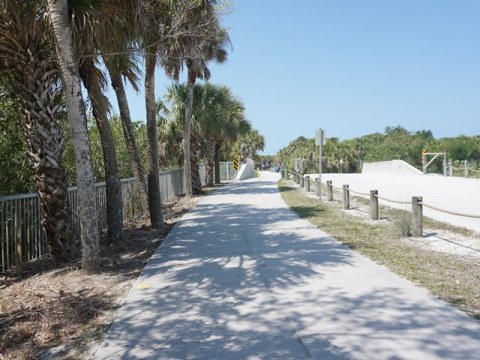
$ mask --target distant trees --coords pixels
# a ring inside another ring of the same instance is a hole
[[[375,133],[352,139],[340,141],[336,138],[329,138],[323,149],[322,164],[323,170],[329,172],[354,172],[361,171],[362,162],[374,162],[401,159],[421,169],[421,151],[425,149],[430,152],[441,152],[446,151],[449,158],[454,161],[459,160],[466,160],[477,163],[480,159],[480,136],[462,136],[450,138],[435,139],[430,130],[422,130],[415,132],[411,132],[400,126],[393,127],[388,126],[383,133]],[[305,159],[310,172],[318,171],[318,149],[314,144],[314,139],[307,139],[303,137],[299,137],[277,153],[278,162],[286,162],[287,166],[293,169],[293,159],[298,158]]]

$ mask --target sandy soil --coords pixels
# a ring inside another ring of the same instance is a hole
[[[101,267],[97,274],[90,276],[82,275],[79,261],[56,267],[48,257],[13,268],[0,279],[0,360],[43,359],[78,359],[91,346],[100,340],[112,322],[115,312],[121,305],[132,283],[138,276],[153,253],[179,218],[183,214],[196,203],[197,199],[176,198],[164,205],[164,219],[166,224],[159,230],[150,228],[143,219],[127,224],[122,242],[109,246],[101,243]]]

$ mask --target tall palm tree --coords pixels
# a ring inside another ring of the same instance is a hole
[[[116,1],[107,5],[100,3],[92,3],[88,2],[88,6],[78,6],[71,9],[71,22],[74,34],[76,53],[80,56],[79,67],[79,73],[89,97],[93,115],[96,121],[100,137],[104,162],[104,167],[106,187],[107,229],[108,241],[112,243],[122,240],[123,234],[123,216],[122,193],[117,156],[116,146],[109,120],[109,114],[111,106],[108,97],[104,94],[107,84],[105,76],[95,63],[97,59],[93,54],[97,53],[99,45],[115,35],[111,30],[115,28],[116,14],[120,8],[115,6]]]
[[[57,45],[57,56],[61,71],[73,142],[77,175],[77,191],[82,249],[82,271],[88,275],[97,271],[99,259],[99,240],[96,215],[93,172],[92,172],[85,106],[81,90],[81,82],[75,55],[67,3],[67,0],[47,0],[48,11]]]
[[[211,141],[215,144],[214,155],[215,177],[215,183],[220,183],[220,154],[223,148],[227,145],[233,144],[240,137],[251,131],[251,123],[245,118],[245,107],[241,101],[233,97],[227,102],[227,106],[223,109],[226,119],[221,129],[221,133],[214,137]]]
[[[184,171],[185,191],[187,196],[200,192],[201,184],[199,173],[199,142],[191,139],[191,126],[194,96],[194,87],[197,79],[209,79],[211,75],[208,66],[208,61],[215,61],[219,63],[225,62],[227,58],[227,52],[226,47],[230,42],[227,31],[221,27],[215,8],[217,1],[213,0],[200,0],[198,5],[189,11],[182,26],[184,30],[183,34],[165,45],[162,49],[163,53],[162,64],[165,68],[167,75],[178,81],[180,72],[185,65],[187,69],[187,101],[185,110],[183,126],[184,146]]]
[[[105,80],[102,73],[96,66],[92,58],[88,57],[81,60],[79,69],[81,78],[89,96],[92,108],[93,115],[96,121],[101,141],[104,163],[104,167],[106,187],[107,229],[108,241],[111,243],[121,241],[123,236],[123,215],[122,194],[117,157],[116,147],[111,127],[109,123],[108,116],[110,105],[108,99],[104,94],[105,86]]]
[[[223,145],[236,141],[239,135],[247,132],[251,128],[244,116],[244,106],[239,100],[235,99],[227,87],[207,83],[203,85],[195,84],[194,89],[194,99],[192,113],[192,139],[199,142],[205,153],[206,167],[206,184],[213,185],[213,171],[215,161],[219,163],[220,151]],[[187,99],[187,86],[183,84],[175,84],[168,88],[165,97],[165,104],[161,104],[162,111],[170,120],[164,124],[162,133],[170,135],[164,139],[171,139],[168,143],[172,142],[178,146],[180,140],[179,127],[183,127],[184,115]],[[168,146],[167,156],[173,156],[178,155],[178,147]],[[219,169],[215,178],[219,179]],[[175,129],[175,136],[171,135]]]
[[[156,1],[151,1],[144,14],[146,29],[141,40],[145,49],[144,59],[145,65],[145,78],[144,82],[145,92],[146,119],[147,135],[147,156],[148,198],[148,202],[151,226],[155,228],[161,228],[163,225],[163,216],[161,206],[160,184],[159,171],[160,171],[159,164],[156,112],[155,95],[155,72],[157,65],[159,44],[163,38],[163,34],[161,30],[164,25],[168,26],[167,22],[170,12],[166,2]]]
[[[140,155],[134,134],[130,111],[123,80],[128,81],[137,92],[141,72],[139,68],[140,53],[132,49],[138,46],[139,39],[145,30],[145,25],[142,20],[145,16],[145,6],[148,0],[111,0],[107,3],[100,3],[102,11],[97,13],[96,17],[89,16],[88,21],[78,22],[82,25],[89,24],[87,31],[95,31],[95,41],[111,79],[111,85],[115,92],[120,113],[125,143],[130,157],[133,172],[140,195],[143,210],[147,212],[148,204],[147,186]]]
[[[200,124],[200,136],[203,140],[203,144],[205,149],[205,157],[206,167],[205,182],[207,186],[213,186],[214,182],[214,172],[216,173],[215,178],[218,184],[220,178],[219,169],[220,150],[224,142],[229,141],[235,141],[239,135],[244,134],[250,127],[245,118],[243,105],[239,100],[234,98],[229,88],[222,86],[217,86],[207,83],[203,87],[203,95],[201,99],[203,106],[201,107],[203,116],[198,119]]]
[[[147,185],[145,179],[145,174],[135,136],[127,97],[125,87],[123,82],[123,78],[128,79],[136,91],[138,91],[138,76],[139,70],[135,61],[126,54],[111,56],[104,56],[105,63],[110,75],[112,87],[116,94],[126,147],[132,163],[132,168],[136,183],[136,185],[139,190],[143,210],[147,212],[148,206],[148,200]]]
[[[58,262],[70,260],[78,255],[68,213],[67,184],[65,170],[62,164],[62,157],[64,149],[64,139],[62,130],[56,118],[61,99],[61,82],[54,52],[53,41],[48,24],[44,21],[45,9],[40,1],[23,2],[13,1],[3,1],[0,6],[0,74],[10,90],[8,94],[14,98],[21,108],[22,115],[20,120],[24,135],[29,147],[28,155],[33,166],[37,189],[42,207],[42,223],[52,257]]]

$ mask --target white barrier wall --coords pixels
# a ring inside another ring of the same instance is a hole
[[[363,163],[362,173],[365,174],[383,173],[398,174],[410,174],[408,175],[416,174],[420,175],[424,173],[402,160],[393,160],[389,161],[370,163]]]
[[[243,164],[237,174],[236,180],[244,180],[256,177],[256,171],[254,167],[254,163],[252,159],[247,159],[246,164]]]

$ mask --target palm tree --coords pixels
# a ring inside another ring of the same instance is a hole
[[[194,98],[191,124],[193,141],[198,141],[200,147],[204,149],[206,164],[206,184],[213,185],[213,176],[214,164],[218,165],[216,178],[219,182],[219,166],[220,151],[223,145],[236,141],[239,135],[244,134],[252,128],[244,116],[244,106],[240,101],[234,98],[230,90],[226,87],[206,83],[205,85],[194,85]],[[178,148],[181,138],[178,128],[183,127],[184,115],[187,99],[187,86],[183,84],[175,84],[168,88],[165,98],[165,104],[159,101],[159,107],[168,119],[162,127],[163,141],[167,141],[166,148],[168,157],[178,155]],[[175,144],[176,147],[167,144]]]
[[[104,93],[106,89],[107,83],[105,76],[95,63],[99,56],[92,55],[98,52],[98,46],[119,34],[114,32],[116,28],[115,23],[118,18],[117,2],[122,0],[115,0],[109,4],[99,3],[77,3],[70,9],[72,14],[70,21],[72,25],[75,49],[80,58],[79,65],[79,73],[89,97],[93,115],[96,121],[99,132],[102,148],[106,186],[106,194],[108,238],[108,242],[119,242],[123,236],[123,212],[121,183],[119,175],[116,146],[109,120],[109,114],[111,106],[107,97]]]
[[[157,101],[157,115],[159,119],[159,135],[160,151],[159,149],[160,164],[161,168],[166,168],[170,166],[175,166],[179,167],[182,166],[183,160],[183,156],[182,149],[183,151],[182,124],[175,120],[171,111],[162,101]],[[176,93],[170,90],[166,93],[172,95]]]
[[[21,108],[21,126],[29,148],[28,155],[33,166],[37,189],[42,207],[42,223],[53,259],[58,262],[66,261],[76,257],[78,252],[73,235],[68,210],[67,184],[65,170],[62,163],[62,157],[64,149],[64,140],[62,130],[56,118],[57,112],[60,107],[61,93],[61,82],[55,56],[52,37],[47,24],[44,20],[45,10],[40,1],[25,2],[11,1],[3,1],[0,10],[0,74],[9,88],[8,95],[14,98]]]
[[[250,129],[250,125],[246,120],[244,114],[244,107],[242,103],[233,96],[229,88],[222,86],[217,86],[207,83],[203,86],[202,107],[204,115],[200,118],[200,129],[205,149],[206,171],[205,180],[206,186],[213,186],[214,182],[214,171],[216,183],[220,182],[220,170],[219,166],[220,156],[220,150],[224,142],[229,141],[235,141],[239,135],[245,134]]]
[[[220,153],[225,146],[236,142],[238,138],[248,133],[252,129],[251,124],[245,117],[245,108],[243,104],[239,99],[231,98],[228,102],[226,108],[224,109],[226,117],[226,121],[219,136],[215,138],[215,150],[214,154],[215,174],[215,182],[220,184]]]
[[[112,0],[107,3],[101,4],[106,11],[98,12],[96,17],[88,16],[86,21],[79,24],[89,24],[88,30],[92,29],[95,33],[95,43],[98,47],[105,65],[110,76],[112,88],[114,89],[117,99],[126,147],[130,157],[137,188],[140,194],[143,210],[147,212],[148,204],[147,186],[140,155],[134,134],[130,111],[123,80],[130,82],[134,89],[138,92],[138,85],[141,72],[139,68],[139,53],[133,50],[138,44],[139,39],[145,30],[145,24],[141,21],[145,16],[145,1],[131,0]]]
[[[162,64],[165,68],[167,75],[178,81],[180,72],[185,65],[187,69],[187,98],[183,126],[184,148],[184,172],[185,190],[187,197],[200,192],[201,186],[198,159],[200,150],[198,142],[191,138],[191,126],[194,96],[194,87],[197,79],[209,79],[211,74],[207,65],[210,60],[219,63],[225,62],[227,58],[226,46],[230,43],[227,31],[221,27],[215,9],[216,0],[202,0],[197,7],[192,8],[188,13],[183,24],[184,33],[162,48],[163,52]]]
[[[144,59],[145,63],[145,78],[144,82],[145,90],[146,121],[148,145],[147,146],[147,154],[148,202],[151,225],[154,229],[163,227],[163,218],[161,204],[159,169],[159,154],[157,132],[155,95],[155,70],[157,65],[158,45],[162,39],[162,34],[161,29],[163,25],[167,25],[165,14],[169,14],[169,8],[165,9],[159,1],[152,1],[144,14],[145,22],[148,29],[144,34],[142,40],[145,51]]]
[[[68,10],[67,0],[48,0],[48,11],[57,45],[57,55],[62,75],[70,125],[72,134],[77,174],[77,191],[82,249],[82,269],[84,273],[89,274],[96,272],[99,259],[99,241],[96,215],[93,172],[91,167],[90,150],[85,109],[81,88],[81,82],[75,56]]]
[[[91,57],[86,57],[80,61],[79,71],[84,85],[87,90],[91,103],[94,118],[95,118],[101,141],[103,155],[106,186],[107,226],[108,241],[111,243],[121,241],[123,236],[123,215],[122,194],[115,143],[111,127],[108,120],[108,116],[110,105],[108,99],[104,94],[105,86],[105,80],[103,75],[97,67]]]
[[[112,87],[116,94],[122,125],[125,142],[132,164],[132,168],[136,183],[136,185],[139,190],[143,211],[147,211],[148,207],[148,201],[147,186],[140,154],[134,133],[128,101],[122,77],[129,80],[135,90],[138,90],[138,76],[139,70],[136,63],[128,55],[124,56],[120,55],[112,56],[104,56],[105,63],[110,75]]]
[[[256,151],[263,150],[265,145],[264,137],[256,130],[251,130],[245,135],[240,138],[237,143],[237,150],[243,159],[249,158],[253,159]]]

